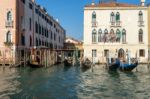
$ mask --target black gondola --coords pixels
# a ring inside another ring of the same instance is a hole
[[[114,63],[108,64],[108,69],[111,71],[115,71],[119,68],[120,64],[120,60],[118,59],[116,59]]]
[[[138,62],[130,64],[127,63],[125,64],[121,64],[119,68],[121,71],[129,71],[129,72],[136,68],[138,66]]]
[[[91,68],[92,64],[92,62],[88,59],[86,59],[86,60],[82,62],[82,68]]]
[[[72,59],[68,58],[69,59],[65,59],[64,62],[64,66],[72,66],[73,64]]]
[[[28,66],[32,67],[33,68],[40,68],[44,66],[41,65],[37,62],[31,62],[33,63],[29,62],[28,61]]]

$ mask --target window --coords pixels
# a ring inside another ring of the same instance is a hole
[[[107,42],[108,32],[108,30],[106,28],[104,31],[103,41],[106,42]]]
[[[110,50],[106,49],[104,51],[104,56],[107,57],[108,57],[109,53],[109,51]]]
[[[92,14],[92,26],[96,26],[96,13],[95,10]]]
[[[96,20],[96,14],[95,10],[92,14],[92,22],[95,22]]]
[[[25,0],[21,0],[22,1],[25,5]]]
[[[56,34],[54,32],[54,40],[56,40]]]
[[[33,19],[29,18],[29,26],[30,32],[32,29],[32,20]]]
[[[125,43],[126,43],[126,31],[127,30],[123,29],[122,34],[122,42]]]
[[[42,31],[40,23],[39,26],[39,34],[41,34],[41,29]]]
[[[112,28],[110,31],[110,37],[109,35],[110,39],[109,37],[110,41],[110,42],[114,42],[115,41],[114,37],[115,38],[114,30]]]
[[[39,12],[37,8],[36,7],[35,11],[37,15],[38,13]]]
[[[143,30],[141,28],[139,31],[139,43],[143,43]]]
[[[39,46],[41,46],[41,40],[39,38]]]
[[[44,35],[44,27],[42,25],[42,35]]]
[[[97,51],[98,50],[94,49],[92,51],[92,57],[97,57]]]
[[[11,35],[10,30],[8,33],[7,31],[6,38],[6,42],[11,42]]]
[[[36,33],[38,33],[38,29],[39,31],[38,27],[38,23],[36,21],[35,26]]]
[[[32,9],[33,9],[33,6],[30,2],[29,4],[29,8]]]
[[[110,16],[110,22],[113,23],[115,22],[115,15],[113,11]]]
[[[116,14],[116,21],[120,21],[120,13],[118,11]]]
[[[41,12],[39,10],[39,16],[41,16]]]
[[[117,29],[116,34],[116,42],[120,42],[121,37],[121,33],[119,29]]]
[[[139,22],[143,22],[143,14],[141,10],[139,13]]]
[[[42,46],[44,46],[44,41],[42,41]]]
[[[141,57],[145,57],[145,50],[144,49],[140,49],[139,52],[139,56]]]
[[[32,37],[30,35],[30,48],[32,45]]]
[[[92,32],[92,43],[96,43],[97,39],[96,40],[97,36],[95,28]]]
[[[24,47],[25,43],[25,37],[23,33],[21,35],[21,43]]]
[[[102,31],[103,30],[99,29],[98,34],[98,42],[102,42]]]
[[[36,46],[40,45],[37,43],[39,42],[37,38],[36,39]]]
[[[8,11],[7,14],[7,21],[12,21],[12,15],[11,11]]]
[[[53,34],[51,30],[51,39],[53,39]]]

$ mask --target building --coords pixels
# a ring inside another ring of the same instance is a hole
[[[64,47],[64,42],[66,33],[65,32],[64,28],[59,24],[58,20],[55,20],[52,16],[48,14],[45,8],[37,4],[36,4],[35,0],[1,0],[0,7],[1,5],[0,12],[0,21],[1,19],[0,26],[0,34],[1,38],[0,40],[1,54],[5,53],[5,56],[10,56],[10,54],[8,53],[7,53],[10,48],[11,50],[11,52],[9,53],[13,53],[14,57],[18,57],[16,53],[21,51],[21,55],[23,55],[24,52],[23,52],[25,48],[27,49],[45,48],[56,49],[60,49]]]
[[[141,0],[141,4],[140,5],[136,5],[114,2],[117,0],[109,0],[112,2],[101,2],[97,4],[93,3],[85,6],[84,9],[84,57],[89,57],[87,58],[93,59],[97,62],[104,62],[106,61],[106,57],[117,57],[121,59],[125,59],[128,54],[132,58],[138,57],[141,63],[142,62],[147,62],[148,59],[150,55],[150,7],[145,5],[145,0]]]
[[[83,57],[83,42],[75,39],[75,38],[70,37],[66,37],[65,42],[64,46],[65,45],[64,49],[65,53],[69,54],[66,56],[73,56],[74,53],[76,53],[76,55],[78,58]]]
[[[65,49],[78,49],[83,50],[83,42],[71,37],[66,37],[65,42]]]

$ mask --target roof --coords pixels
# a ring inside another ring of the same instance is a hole
[[[124,3],[110,2],[105,3],[93,4],[86,5],[85,7],[139,7],[139,5],[130,4]]]
[[[71,40],[74,42],[81,43],[82,43],[82,42],[72,37],[66,37],[66,41],[70,39]]]

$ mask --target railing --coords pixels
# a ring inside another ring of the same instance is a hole
[[[115,26],[115,22],[110,22],[111,27],[114,27]]]
[[[113,27],[121,27],[122,23],[121,25],[121,21],[118,21],[114,22],[110,22],[110,26]]]
[[[5,24],[6,27],[13,27],[13,25],[14,21],[6,21]]]
[[[139,27],[143,27],[144,25],[144,21],[138,21]]]
[[[9,41],[8,41],[4,42],[5,47],[6,46],[10,46],[9,47],[13,46],[13,42]]]
[[[92,27],[97,27],[98,24],[97,21],[92,21]]]
[[[122,25],[121,22],[122,21],[117,21],[116,24],[117,27],[120,27]]]

